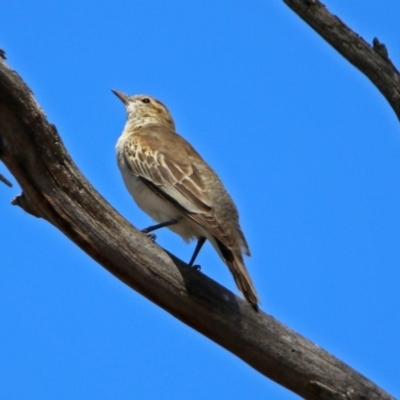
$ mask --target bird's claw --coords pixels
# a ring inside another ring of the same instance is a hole
[[[155,242],[157,237],[155,234],[146,232],[144,229],[142,232],[145,233],[148,238],[153,242]]]
[[[193,268],[197,271],[200,271],[201,270],[201,266],[199,265],[193,265],[192,268]]]

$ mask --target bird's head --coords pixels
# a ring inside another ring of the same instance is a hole
[[[175,130],[174,122],[170,113],[164,104],[153,97],[146,95],[136,95],[130,96],[116,90],[111,90],[125,105],[127,113],[127,123],[133,127],[148,124],[157,124],[168,125],[171,129]]]

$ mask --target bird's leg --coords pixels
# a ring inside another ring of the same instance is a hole
[[[198,240],[196,247],[190,261],[188,265],[195,268],[196,270],[200,270],[201,269],[200,265],[193,265],[197,256],[200,251],[206,240],[206,238],[204,237],[200,237]]]
[[[147,233],[154,231],[161,228],[173,225],[179,222],[180,220],[180,218],[175,218],[168,221],[160,223],[156,225],[150,226],[149,227],[142,230],[142,232]]]
[[[157,224],[141,230],[144,233],[148,234],[148,236],[153,242],[156,240],[156,236],[157,235],[149,233],[151,232],[161,228],[173,225],[179,222],[180,220],[180,218],[174,218],[174,219],[161,223]]]

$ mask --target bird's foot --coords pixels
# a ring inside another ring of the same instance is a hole
[[[191,267],[197,271],[200,271],[201,270],[201,266],[199,265],[192,265]]]
[[[143,229],[141,232],[145,233],[148,238],[153,242],[155,242],[157,237],[154,233],[152,233],[146,232],[146,229]]]

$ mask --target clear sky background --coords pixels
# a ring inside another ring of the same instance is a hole
[[[185,0],[165,1],[69,1],[63,2],[8,0],[2,4],[0,47],[6,51],[9,63],[27,82],[52,123],[56,125],[71,156],[88,179],[117,210],[140,229],[153,222],[137,208],[123,185],[115,160],[115,144],[126,120],[122,103],[109,91],[113,88],[132,94],[145,93],[159,98],[170,108],[179,131],[218,172],[234,199],[253,255],[246,261],[262,300],[262,309],[353,367],[396,397],[400,397],[400,146],[400,130],[396,116],[378,90],[280,1]],[[2,164],[0,171],[14,182],[12,190],[0,184],[0,399],[295,399],[299,397],[259,374],[245,363],[191,329],[127,287],[104,270],[46,221],[34,218],[9,202],[21,189]],[[326,0],[326,5],[370,44],[375,35],[387,45],[391,59],[400,67],[399,0]],[[198,258],[203,272],[237,293],[232,277],[209,244]],[[186,261],[194,249],[168,231],[158,233],[158,243]]]

